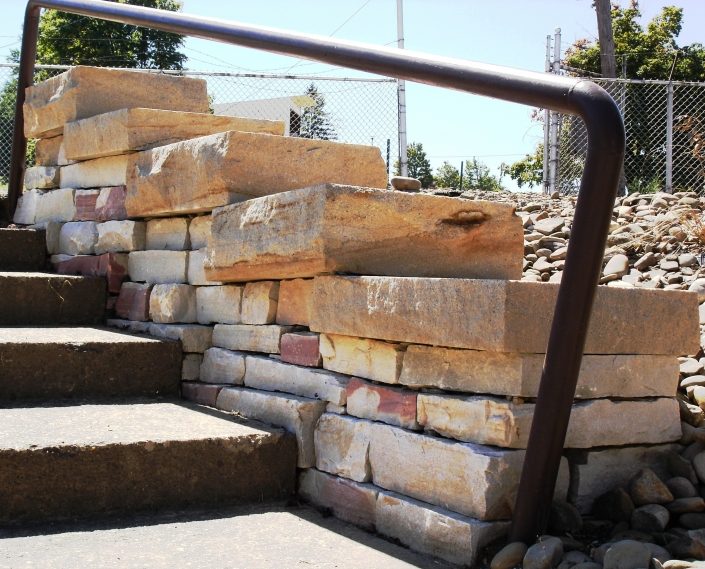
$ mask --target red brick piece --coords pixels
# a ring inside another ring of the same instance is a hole
[[[98,256],[84,255],[76,256],[72,258],[55,264],[54,267],[57,273],[64,274],[90,276],[97,276],[106,278],[108,286],[108,291],[116,294],[120,292],[121,285],[127,274],[127,263],[128,255],[123,253],[108,253]]]
[[[319,349],[319,335],[315,333],[305,332],[283,334],[280,342],[281,360],[288,363],[304,366],[313,367],[319,367],[321,363],[321,357]]]
[[[352,377],[346,388],[348,414],[357,417],[375,420],[410,429],[420,429],[417,420],[417,392],[375,384]]]
[[[215,407],[217,397],[223,386],[210,384],[205,384],[193,382],[181,382],[181,394],[183,399],[189,400],[201,405]]]
[[[116,186],[112,187],[100,188],[100,195],[97,200],[95,208],[95,221],[122,220],[127,219],[127,213],[125,208],[126,190],[126,186]]]
[[[88,189],[90,190],[75,190],[75,211],[74,220],[79,221],[96,221],[96,202],[100,193],[100,190]]]
[[[120,318],[136,321],[149,321],[149,302],[152,285],[148,284],[128,282],[124,282],[121,287],[116,306],[116,315]]]

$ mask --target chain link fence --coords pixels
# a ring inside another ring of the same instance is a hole
[[[624,182],[629,192],[682,191],[704,192],[705,188],[705,83],[591,79],[606,89],[614,98],[622,112],[626,131],[626,150],[624,168]],[[583,170],[587,146],[587,136],[582,120],[577,117],[557,114],[557,129],[551,130],[549,125],[546,139],[557,148],[557,163],[547,165],[556,168],[555,186],[548,191],[558,190],[564,193],[577,191]],[[550,179],[550,172],[545,172],[545,180]]]
[[[391,172],[398,155],[398,119],[397,82],[392,79],[265,75],[191,71],[177,73],[206,80],[212,110],[217,114],[223,114],[285,121],[287,135],[334,140],[341,142],[378,146]],[[5,185],[9,171],[15,98],[14,82],[17,75],[17,66],[9,64],[0,65],[0,84],[4,87],[0,96],[0,185]],[[60,73],[68,68],[59,66],[38,66],[38,73],[42,79]]]

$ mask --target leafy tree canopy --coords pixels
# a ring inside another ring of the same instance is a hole
[[[499,191],[504,189],[499,179],[491,173],[489,167],[475,158],[465,162],[463,187],[470,189],[474,189],[484,191]]]
[[[421,143],[413,142],[407,145],[407,161],[408,175],[421,181],[422,187],[427,188],[433,184],[434,179],[430,162],[425,152]],[[398,159],[394,164],[395,171],[395,175],[402,175]]]
[[[306,91],[306,95],[313,100],[313,104],[307,107],[305,107],[301,115],[299,136],[303,138],[326,140],[335,140],[337,137],[337,133],[328,113],[325,109],[326,99],[318,90],[317,86],[311,82]]]
[[[436,187],[443,188],[452,188],[456,189],[460,187],[460,174],[458,169],[445,160],[442,165],[438,168],[434,179]]]
[[[522,159],[511,164],[502,164],[501,168],[503,172],[516,182],[518,187],[520,188],[526,185],[530,188],[542,184],[543,172],[543,145],[541,142],[532,154],[528,154]]]

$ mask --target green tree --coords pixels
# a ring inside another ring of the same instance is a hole
[[[422,187],[426,188],[430,187],[434,182],[430,161],[429,161],[421,143],[413,142],[407,145],[407,163],[408,175],[421,181]],[[401,175],[401,171],[398,159],[394,165],[395,175]]]
[[[336,131],[331,121],[328,113],[325,109],[326,99],[318,90],[315,84],[311,83],[308,87],[305,94],[312,99],[313,104],[304,108],[300,118],[300,125],[299,136],[303,138],[326,140],[334,140],[338,137]]]
[[[543,143],[540,143],[532,154],[528,154],[522,159],[511,164],[502,163],[501,167],[502,171],[515,181],[520,188],[526,185],[530,188],[542,184],[543,172]]]
[[[442,165],[437,170],[434,179],[435,186],[439,188],[449,188],[458,189],[460,186],[460,174],[458,169],[445,160]]]
[[[472,159],[465,162],[463,188],[474,189],[484,191],[500,191],[504,189],[499,179],[491,173],[489,167],[474,157]]]

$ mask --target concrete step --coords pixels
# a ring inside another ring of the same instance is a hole
[[[77,327],[67,328],[27,328],[0,328],[0,360],[2,364],[2,381],[0,385],[0,406],[18,400],[46,400],[66,398],[100,398],[134,396],[177,396],[180,382],[182,353],[178,342],[160,340],[106,329]]]
[[[0,526],[31,522],[81,518],[162,509],[244,504],[284,498],[293,494],[295,485],[296,445],[294,438],[283,431],[255,423],[236,420],[235,416],[180,402],[138,403],[0,409]]]
[[[106,296],[106,285],[104,279],[87,277],[34,272],[0,272],[0,326],[85,325],[100,324],[104,319]]]
[[[38,230],[6,228],[0,228],[0,271],[41,271],[45,269],[47,264],[47,254],[45,240],[45,232]]]

